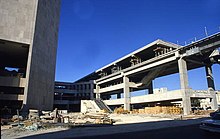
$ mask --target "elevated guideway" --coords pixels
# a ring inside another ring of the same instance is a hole
[[[220,32],[209,36],[185,46],[181,46],[176,44],[164,41],[159,39],[127,55],[101,68],[77,81],[76,83],[85,81],[94,80],[95,87],[94,92],[96,94],[96,98],[109,99],[110,95],[117,94],[117,100],[105,100],[106,104],[111,105],[119,104],[123,104],[125,110],[130,110],[130,104],[149,102],[181,100],[183,104],[184,114],[189,114],[191,109],[191,98],[209,98],[213,109],[217,109],[217,102],[216,97],[214,79],[213,81],[212,66],[214,64],[220,64]],[[179,73],[180,85],[180,90],[168,92],[164,94],[153,94],[153,82],[156,78],[173,74],[175,73]],[[204,92],[191,90],[188,82],[188,78],[187,71],[193,69],[200,68],[204,66],[206,70],[207,90]],[[144,96],[140,97],[131,97],[131,92],[146,89],[147,89],[149,95]],[[123,98],[121,98],[121,94],[123,94]]]

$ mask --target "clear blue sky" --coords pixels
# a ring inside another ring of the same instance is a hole
[[[56,78],[57,81],[68,81],[72,82],[129,53],[159,38],[171,42],[184,44],[185,41],[189,42],[195,37],[199,38],[205,36],[204,29],[206,26],[209,34],[219,31],[220,23],[220,0],[62,0],[59,34],[59,39],[57,55]],[[195,89],[206,89],[207,87],[204,68],[195,70],[189,72],[189,82],[191,87]],[[154,81],[154,88],[167,86],[170,90],[179,88],[179,78],[178,74],[176,74],[169,77],[161,78]],[[213,70],[215,78],[216,88],[220,90],[220,66],[216,65]]]

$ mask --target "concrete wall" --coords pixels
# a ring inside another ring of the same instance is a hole
[[[139,96],[131,97],[131,104],[144,103],[155,102],[166,101],[170,101],[181,100],[182,98],[182,94],[180,90],[172,90],[174,91],[160,92],[162,93],[151,94]],[[190,90],[188,93],[191,98],[211,98],[211,96],[207,91],[203,90]],[[108,105],[120,105],[124,104],[124,98],[122,98],[120,99],[104,100],[104,102]]]
[[[32,108],[46,110],[52,109],[53,107],[54,86],[55,72],[56,56],[58,36],[59,19],[60,9],[60,0],[0,0],[0,39],[5,40],[22,43],[28,44],[29,48],[25,84],[22,79],[22,84],[20,84],[21,80],[17,79],[7,80],[7,86],[19,86],[24,87],[24,95],[23,100],[24,108]]]
[[[0,75],[0,86],[4,86],[19,87],[25,87],[26,85],[26,78],[12,77],[1,77]]]
[[[218,91],[216,95],[218,105],[220,105],[220,91]]]
[[[26,100],[25,98],[24,104],[30,108],[34,108],[46,110],[49,110],[53,108],[54,85],[55,75],[56,55],[58,39],[59,15],[60,17],[60,0],[54,0],[48,1],[42,0],[38,0],[37,14],[32,48],[30,49],[28,62],[27,73],[29,79],[27,88],[25,91]]]
[[[81,100],[81,105],[80,112],[84,113],[89,112],[96,112],[101,110],[97,105],[95,102],[96,101],[90,100]]]
[[[12,41],[25,43],[30,44],[33,37],[34,26],[36,14],[37,0],[0,0],[0,18],[1,16],[0,25],[0,39],[3,39]]]

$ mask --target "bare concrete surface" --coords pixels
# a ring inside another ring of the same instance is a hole
[[[219,139],[219,136],[220,134],[216,133],[208,133],[200,129],[198,124],[194,124],[196,125],[191,125],[185,126],[173,127],[160,129],[145,131],[141,131],[125,133],[120,133],[108,135],[89,136],[76,138],[74,139]]]
[[[59,127],[34,131],[19,131],[21,130],[17,128],[7,129],[9,130],[3,129],[2,128],[1,137],[2,139],[13,138],[40,138],[38,139],[45,138],[72,138],[79,137],[92,136],[105,135],[121,133],[135,132],[152,130],[157,129],[167,128],[171,127],[186,126],[191,125],[198,124],[203,120],[207,118],[188,119],[186,120],[173,120],[170,118],[149,117],[142,115],[122,115],[124,114],[118,115],[114,114],[110,116],[117,121],[116,122],[115,124],[111,126],[101,126],[77,127],[70,128],[64,127]]]

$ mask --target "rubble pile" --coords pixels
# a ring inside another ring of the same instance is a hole
[[[77,118],[75,122],[75,124],[81,123],[79,121],[79,119],[86,121],[86,123],[91,124],[113,124],[112,118],[111,120],[107,113],[87,113],[83,115],[82,116]]]
[[[18,127],[25,130],[34,131],[41,129],[54,127],[58,126],[73,127],[78,126],[82,126],[98,124],[113,124],[113,120],[109,118],[109,114],[104,112],[88,113],[68,113],[67,110],[62,110],[54,109],[54,111],[42,111],[31,109],[30,108],[28,116],[25,118],[21,116],[17,115],[15,115],[10,119],[11,123],[10,124],[11,128],[16,127]]]

